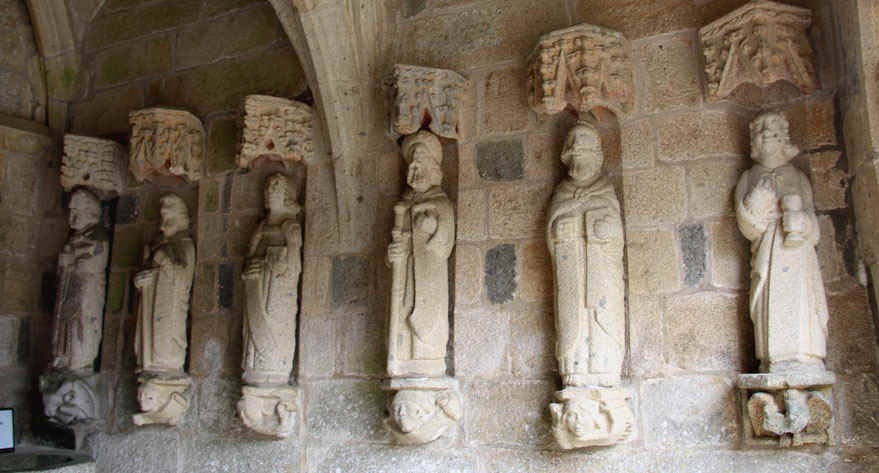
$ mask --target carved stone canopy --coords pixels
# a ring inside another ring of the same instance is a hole
[[[754,0],[729,14],[700,29],[700,41],[705,60],[705,70],[708,88],[708,101],[716,101],[729,98],[740,85],[749,84],[764,89],[780,81],[785,81],[793,85],[805,94],[815,91],[819,85],[807,31],[812,22],[812,14],[810,10],[765,0]]]
[[[186,111],[161,108],[150,108],[132,112],[129,116],[132,132],[129,166],[134,176],[140,183],[153,175],[175,176],[184,177],[190,181],[197,181],[201,178],[205,144],[205,133],[201,121],[194,115]]]
[[[462,111],[465,92],[470,86],[470,82],[458,73],[448,70],[399,64],[394,66],[390,82],[392,103],[390,122],[390,133],[394,138],[415,133],[425,125],[434,133],[442,137],[456,139],[460,136]]]
[[[299,162],[310,162],[313,155],[312,137],[313,133],[313,112],[308,105],[288,99],[262,95],[250,95],[245,98],[243,105],[243,133],[237,163],[240,168],[253,168],[257,163],[257,158],[265,157],[288,165]]]
[[[583,24],[550,33],[541,37],[529,61],[527,72],[527,86],[529,105],[538,113],[558,113],[570,105],[582,113],[599,106],[607,108],[619,115],[628,112],[633,107],[633,76],[629,42],[620,32],[588,24]]]
[[[114,195],[120,193],[124,180],[124,152],[122,147],[114,141],[77,135],[64,135],[64,154],[61,161],[60,178],[61,186],[68,192],[78,186],[85,186],[101,194]]]

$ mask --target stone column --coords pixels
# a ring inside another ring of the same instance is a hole
[[[548,213],[546,239],[552,260],[555,287],[556,351],[563,387],[556,395],[557,402],[550,405],[554,436],[560,448],[567,449],[616,444],[630,439],[634,426],[634,415],[629,405],[631,394],[622,384],[621,375],[626,343],[626,318],[623,256],[624,238],[620,204],[613,186],[602,171],[604,158],[599,134],[589,120],[601,119],[607,110],[620,116],[631,110],[633,101],[632,70],[629,42],[618,32],[586,24],[582,24],[542,36],[530,61],[527,80],[530,106],[538,113],[556,113],[571,107],[581,118],[569,133],[560,159],[569,168],[568,176],[556,187]]]
[[[462,412],[457,381],[446,375],[447,344],[449,339],[449,260],[455,241],[455,217],[451,201],[441,187],[443,154],[440,138],[459,139],[463,97],[470,84],[465,78],[452,71],[404,65],[396,65],[391,79],[392,103],[390,130],[391,137],[405,136],[402,142],[402,156],[407,165],[407,190],[394,208],[394,223],[387,261],[392,273],[391,282],[387,369],[391,378],[385,388],[396,392],[389,406],[390,416],[385,422],[398,444],[421,444],[433,441],[453,429]]]
[[[242,273],[246,295],[243,332],[242,397],[238,404],[238,412],[245,425],[256,432],[277,438],[284,438],[293,434],[298,408],[298,389],[289,384],[295,355],[298,310],[300,305],[299,286],[302,264],[302,209],[298,202],[299,191],[289,176],[276,171],[265,180],[265,197],[266,217],[258,223],[251,237],[246,265]],[[285,169],[312,161],[313,114],[309,106],[298,102],[269,96],[252,95],[246,97],[243,104],[243,137],[238,158],[239,167],[253,169],[271,169],[273,164],[281,163]]]

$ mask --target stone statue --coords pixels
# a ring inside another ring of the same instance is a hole
[[[452,203],[440,186],[442,179],[441,163],[442,148],[438,138],[430,132],[421,131],[404,139],[402,147],[403,156],[408,164],[407,181],[410,188],[394,207],[395,219],[391,243],[388,249],[388,261],[392,269],[392,283],[388,370],[390,376],[416,376],[439,377],[445,375],[446,347],[449,335],[448,310],[448,259],[454,246],[455,226]]]
[[[626,402],[627,396],[618,389],[625,348],[625,313],[623,271],[623,229],[619,203],[612,185],[601,172],[604,158],[598,133],[591,125],[580,122],[569,131],[561,157],[562,162],[568,167],[568,176],[555,190],[548,213],[547,244],[553,264],[555,286],[556,354],[565,389],[556,396],[563,403],[551,405],[557,441],[565,448],[611,444],[624,439],[631,430],[633,416]]]
[[[79,377],[64,372],[54,371],[43,375],[40,379],[40,389],[43,394],[44,413],[49,420],[56,424],[67,426],[95,421],[99,418],[99,411],[98,400],[94,388],[89,383],[94,381],[93,377]]]
[[[268,210],[266,218],[259,223],[251,239],[247,264],[242,276],[246,293],[246,311],[244,329],[243,381],[251,389],[246,389],[238,410],[248,426],[262,432],[269,430],[263,423],[263,400],[256,402],[247,397],[265,398],[270,393],[294,388],[287,386],[291,373],[295,351],[296,319],[298,308],[298,288],[301,269],[302,232],[298,217],[301,209],[296,200],[297,190],[284,175],[277,173],[267,179],[265,189],[265,205]],[[291,430],[290,424],[295,407],[295,390],[292,395],[284,394],[275,397],[275,403],[268,416],[273,417],[281,412],[276,409],[283,399],[285,419],[265,419],[280,430],[272,435],[287,436]]]
[[[408,164],[407,181],[410,188],[394,208],[395,218],[391,244],[388,249],[388,261],[392,269],[389,339],[388,371],[392,378],[389,382],[389,389],[397,391],[389,407],[390,416],[385,422],[399,444],[418,444],[433,441],[452,427],[460,416],[460,406],[455,379],[446,377],[446,348],[449,337],[448,302],[448,259],[454,246],[455,226],[452,203],[440,187],[442,180],[441,164],[442,148],[439,139],[429,131],[420,131],[405,138],[402,145],[403,157]]]
[[[754,326],[756,355],[760,362],[760,374],[740,375],[738,385],[751,393],[747,411],[760,417],[763,426],[753,432],[758,438],[769,432],[774,433],[782,444],[826,442],[829,424],[821,424],[824,435],[819,440],[801,438],[813,423],[808,412],[830,412],[829,393],[821,391],[834,383],[834,375],[825,369],[828,309],[815,246],[819,239],[819,227],[814,209],[811,186],[806,176],[789,163],[800,151],[790,140],[788,120],[780,113],[763,113],[750,124],[751,156],[758,163],[742,174],[735,191],[736,212],[739,229],[751,243],[752,256],[751,263],[750,313]],[[780,404],[786,414],[778,414]]]
[[[144,256],[150,267],[136,274],[133,285],[140,291],[135,348],[138,370],[145,374],[141,378],[141,392],[159,390],[167,388],[176,393],[180,384],[189,385],[189,381],[183,371],[187,348],[187,323],[190,297],[195,267],[195,247],[188,231],[190,222],[186,203],[179,197],[170,193],[161,198],[161,238],[154,245],[146,247]],[[141,408],[149,412],[143,401],[144,397],[141,395]],[[161,398],[168,397],[163,394],[159,396],[146,396]],[[150,406],[154,407],[159,403],[149,402]],[[158,406],[167,406],[167,402]]]
[[[88,190],[80,188],[71,195],[69,222],[72,232],[58,259],[58,283],[52,344],[52,368],[91,373],[98,354],[101,338],[106,286],[106,274],[109,252],[108,234],[100,224],[101,212],[100,200]]]

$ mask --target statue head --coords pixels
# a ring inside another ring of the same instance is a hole
[[[299,206],[297,200],[298,191],[289,178],[280,173],[274,173],[266,179],[264,191],[264,197],[265,207],[271,212],[294,212],[298,210]]]
[[[138,388],[138,400],[142,411],[147,412],[152,412],[158,410],[167,403],[167,392],[154,383],[148,382],[146,383],[142,383]]]
[[[599,433],[603,435],[608,431],[609,421],[606,414],[600,407],[600,403],[592,400],[576,399],[569,399],[565,404],[562,420],[565,427],[572,433],[575,438],[582,439],[587,439],[592,437]]]
[[[442,179],[442,171],[441,167],[442,157],[442,146],[437,136],[430,132],[422,130],[405,138],[402,144],[403,159],[408,163],[407,178],[407,184],[417,192],[424,192],[435,186],[441,185]]]
[[[99,223],[101,216],[101,204],[99,199],[91,192],[83,188],[79,188],[72,193],[69,205],[69,226],[75,231],[81,231]]]
[[[419,429],[435,415],[438,408],[436,404],[435,394],[429,391],[403,390],[397,393],[394,397],[390,407],[390,413],[393,421],[402,433],[411,433]]]
[[[568,168],[568,174],[574,181],[581,182],[591,180],[601,172],[604,158],[600,137],[597,130],[590,124],[583,122],[578,122],[568,133],[561,156],[561,160]]]
[[[799,149],[791,143],[789,133],[789,123],[785,116],[777,112],[769,112],[760,115],[750,123],[751,157],[757,162],[771,169],[787,163],[799,154]]]
[[[160,213],[161,217],[160,230],[166,238],[171,237],[189,228],[190,220],[187,206],[183,199],[174,194],[166,194],[160,198]]]
[[[92,420],[97,417],[96,406],[96,400],[92,391],[86,383],[79,379],[74,379],[63,381],[53,389],[44,391],[44,413],[48,418],[57,423],[65,425]]]

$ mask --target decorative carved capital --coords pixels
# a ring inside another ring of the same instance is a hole
[[[442,137],[456,139],[460,138],[462,112],[465,93],[470,88],[470,82],[458,73],[448,70],[399,64],[394,66],[392,76],[389,81],[392,103],[390,122],[390,132],[393,137],[412,134],[418,131],[425,125],[434,133]]]
[[[61,161],[60,174],[60,184],[68,192],[78,186],[84,186],[96,191],[112,195],[120,193],[124,180],[124,152],[121,146],[114,141],[70,134],[64,136],[64,154]]]
[[[462,415],[462,410],[457,381],[452,378],[393,378],[385,384],[386,389],[397,391],[388,404],[389,417],[385,419],[385,426],[392,434],[397,444],[404,445],[415,445],[428,443],[453,430],[455,425]]]
[[[138,399],[140,407],[143,412],[133,415],[133,422],[137,425],[160,424],[177,425],[187,410],[190,401],[191,391],[191,379],[187,377],[174,377],[170,378],[144,375],[139,378]]]
[[[810,10],[765,0],[755,0],[700,29],[700,40],[705,62],[709,101],[728,99],[740,85],[751,84],[762,89],[780,81],[785,81],[797,87],[805,95],[817,89],[819,84],[813,60],[813,51],[810,45],[807,31],[812,22],[812,14]]]
[[[278,438],[285,438],[291,435],[295,426],[296,416],[298,391],[292,386],[270,387],[242,386],[242,397],[237,406],[239,415],[246,426],[261,434]]]
[[[588,24],[583,24],[550,33],[541,37],[530,59],[527,74],[527,85],[529,104],[537,113],[558,113],[568,105],[582,112],[589,111],[598,106],[607,108],[619,115],[632,109],[633,101],[633,78],[629,42],[620,32]]]
[[[132,132],[129,166],[134,177],[141,182],[153,175],[175,176],[184,177],[190,181],[198,181],[202,174],[202,163],[205,146],[205,133],[201,121],[194,115],[186,111],[160,108],[150,108],[132,112],[129,116]]]
[[[595,446],[606,446],[626,441],[631,437],[634,423],[634,415],[629,405],[631,395],[627,390],[620,388],[591,388],[569,387],[555,393],[559,403],[550,404],[550,408],[553,426],[552,431],[557,442],[562,449],[572,449]]]
[[[287,165],[303,161],[310,162],[313,156],[313,113],[310,107],[306,104],[287,99],[262,95],[250,95],[245,98],[243,106],[243,134],[237,161],[239,167],[243,168],[256,167],[258,158],[265,158],[283,163]]]

